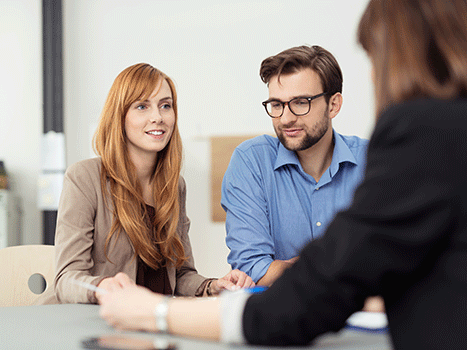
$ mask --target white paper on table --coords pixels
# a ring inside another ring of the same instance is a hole
[[[370,330],[379,330],[386,329],[388,325],[388,322],[386,314],[382,312],[365,312],[361,311],[353,314],[348,318],[346,322],[348,326],[361,329]]]

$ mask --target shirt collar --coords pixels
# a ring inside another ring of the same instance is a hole
[[[276,158],[274,170],[276,170],[279,168],[288,164],[292,164],[297,165],[301,168],[301,165],[298,158],[297,154],[293,151],[291,151],[285,148],[282,143],[278,140],[279,142],[279,146],[277,154],[277,158]]]
[[[357,161],[355,157],[341,135],[337,133],[333,130],[333,139],[335,143],[335,147],[334,148],[332,161],[330,167],[331,176],[333,177],[339,170],[339,164],[347,162],[357,164]]]
[[[335,175],[339,169],[340,163],[349,162],[354,164],[358,164],[355,158],[348,146],[340,135],[333,130],[333,140],[335,144],[334,147],[333,155],[331,164],[329,168],[332,177]],[[288,150],[279,142],[279,146],[276,160],[274,170],[276,170],[281,167],[288,164],[298,165],[302,170],[302,167],[297,156],[296,152]]]

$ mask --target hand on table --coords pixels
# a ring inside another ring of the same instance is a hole
[[[101,295],[99,299],[100,309],[100,316],[110,325],[118,329],[138,330],[149,331],[156,331],[156,326],[153,312],[156,305],[160,302],[162,295],[151,292],[149,289],[133,284],[122,288],[113,290],[112,292]]]
[[[102,288],[108,292],[110,292],[122,289],[129,286],[134,286],[135,282],[134,281],[130,279],[128,275],[122,272],[118,272],[114,277],[109,277],[102,280],[97,286],[98,288]],[[99,301],[103,294],[96,292],[96,297]]]
[[[255,286],[255,284],[251,278],[243,272],[237,269],[229,272],[228,274],[221,278],[216,280],[213,280],[211,284],[211,292],[214,296],[218,294],[224,290],[237,290],[243,288],[250,288]]]

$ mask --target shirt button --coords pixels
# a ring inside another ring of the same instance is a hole
[[[319,190],[320,188],[321,187],[317,187],[316,190]]]
[[[321,222],[318,221],[316,224],[319,228],[321,226]]]

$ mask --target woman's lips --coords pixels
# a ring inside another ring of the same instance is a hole
[[[162,138],[165,133],[163,130],[150,130],[152,131],[147,131],[146,134],[154,138]]]

